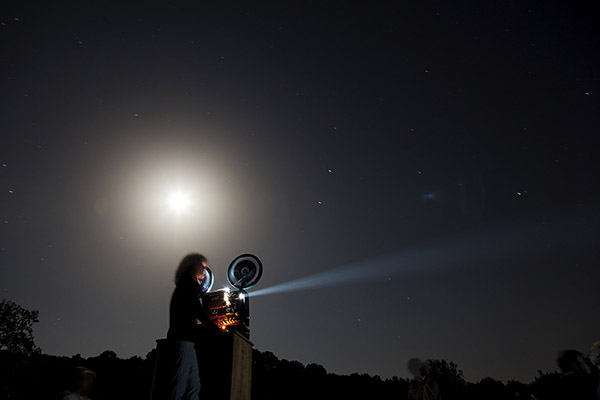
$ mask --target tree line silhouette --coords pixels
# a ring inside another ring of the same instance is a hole
[[[367,374],[340,375],[327,372],[323,366],[312,363],[304,366],[301,362],[280,359],[268,351],[262,352],[255,349],[253,353],[252,388],[252,400],[307,399],[358,399],[381,398],[406,399],[412,398],[471,399],[503,400],[508,399],[576,399],[580,397],[564,397],[563,374],[557,372],[543,373],[538,370],[538,376],[529,384],[516,381],[502,382],[489,377],[475,383],[467,382],[455,363],[444,360],[430,360],[430,368],[420,377],[409,379],[394,377],[387,379]],[[39,353],[29,354],[18,353],[2,350],[0,354],[0,399],[30,399],[34,398],[61,399],[61,393],[65,390],[69,375],[76,366],[84,366],[96,372],[97,376],[91,398],[95,400],[123,399],[134,400],[149,400],[155,361],[155,350],[150,351],[144,358],[137,356],[122,360],[112,351],[107,350],[97,356],[86,358],[76,355],[71,357],[47,355]],[[414,390],[421,378],[436,382],[440,393],[439,397],[415,397]]]
[[[254,349],[252,356],[252,400],[307,399],[357,399],[386,398],[402,400],[447,400],[458,399],[515,400],[519,399],[540,400],[571,399],[575,400],[600,399],[597,363],[600,358],[600,341],[592,347],[589,358],[576,350],[561,351],[556,359],[561,372],[538,373],[534,380],[527,384],[514,380],[505,383],[488,377],[474,383],[466,381],[462,372],[455,363],[445,360],[409,360],[408,368],[415,377],[410,379],[394,377],[386,379],[366,374],[339,375],[327,372],[323,366],[313,363],[304,366],[301,362],[281,359],[271,352]],[[155,348],[143,358],[136,356],[126,359],[119,358],[115,352],[107,350],[97,356],[85,358],[80,355],[69,357],[43,354],[34,343],[31,325],[37,321],[38,311],[29,311],[5,299],[0,302],[0,399],[27,399],[40,398],[60,400],[76,367],[85,367],[96,373],[92,396],[92,400],[149,400],[157,356]]]

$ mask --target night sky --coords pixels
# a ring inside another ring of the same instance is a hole
[[[228,263],[241,253],[255,253],[264,263],[263,279],[251,290],[251,338],[256,348],[290,360],[324,365],[328,372],[408,377],[406,363],[411,357],[445,359],[456,362],[471,382],[486,377],[530,381],[539,371],[554,371],[557,351],[570,348],[585,352],[600,336],[600,267],[600,189],[597,136],[600,132],[600,10],[599,1],[410,1],[386,2],[305,1],[301,2],[76,2],[6,1],[0,7],[0,284],[1,296],[41,313],[34,329],[36,342],[45,354],[93,356],[110,349],[122,357],[145,356],[166,333],[174,271],[182,256],[196,250],[206,255],[216,278],[215,289],[225,286]],[[174,211],[167,200],[176,192],[190,199],[187,210]]]

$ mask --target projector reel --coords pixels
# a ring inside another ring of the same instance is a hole
[[[207,267],[205,267],[205,273],[204,278],[200,284],[202,292],[203,293],[208,293],[212,288],[214,281],[214,275],[211,269]]]
[[[257,257],[251,254],[244,254],[235,258],[231,263],[228,269],[227,278],[230,284],[238,289],[245,290],[255,285],[260,279],[262,275],[262,263]]]

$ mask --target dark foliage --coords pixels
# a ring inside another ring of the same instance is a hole
[[[62,391],[66,388],[68,374],[77,366],[84,366],[98,373],[91,399],[98,400],[149,400],[155,361],[155,351],[150,351],[144,359],[137,356],[122,360],[113,351],[105,351],[94,357],[84,358],[79,355],[67,357],[0,351],[0,398],[10,400],[40,398],[60,400]],[[316,364],[304,365],[298,362],[279,359],[272,353],[253,350],[252,400],[307,399],[357,399],[386,398],[399,400],[408,399],[408,386],[420,383],[416,379],[408,380],[396,377],[384,379],[366,374],[337,375],[327,372],[323,366]],[[542,373],[530,384],[513,381],[505,383],[487,377],[476,383],[467,383],[455,363],[444,360],[428,360],[427,366],[422,372],[421,380],[434,380],[439,387],[442,400],[473,400],[486,399],[509,400],[530,399],[532,394],[539,400],[578,398],[569,396],[570,381],[566,381],[562,373]]]
[[[0,303],[0,350],[7,350],[12,352],[28,354],[40,353],[40,349],[34,344],[33,329],[33,324],[38,322],[39,311],[35,310],[28,310],[9,300],[3,299]]]
[[[373,377],[366,374],[353,374],[346,376],[327,373],[324,367],[313,363],[306,366],[296,361],[279,360],[273,353],[253,350],[252,398],[256,400],[295,399],[333,399],[337,398],[350,399],[361,399],[379,397],[384,397],[398,399],[406,398],[407,380],[396,378],[384,380],[377,376]]]
[[[113,351],[106,351],[96,357],[82,358],[79,354],[72,357],[62,357],[38,354],[29,356],[22,354],[0,351],[0,399],[24,399],[43,398],[53,400],[61,400],[61,394],[67,387],[69,378],[75,366],[84,366],[96,372],[97,376],[94,387],[93,400],[112,399],[149,399],[152,375],[154,364],[153,359],[142,359],[138,357],[133,357],[129,359],[119,359]]]

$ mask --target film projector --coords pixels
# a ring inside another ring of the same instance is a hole
[[[229,266],[227,274],[227,279],[229,283],[233,288],[225,288],[214,291],[210,291],[214,281],[214,277],[212,272],[208,267],[202,286],[205,293],[202,297],[202,303],[212,321],[221,329],[225,331],[236,331],[249,339],[249,297],[247,292],[245,291],[255,285],[260,279],[262,275],[262,263],[257,257],[251,254],[242,254],[234,259]]]
[[[201,358],[212,361],[199,363],[199,373],[202,383],[202,395],[214,400],[251,400],[252,344],[249,340],[249,297],[246,291],[257,283],[262,275],[262,264],[258,258],[251,254],[241,254],[230,263],[227,273],[227,279],[231,287],[211,291],[214,281],[214,275],[210,268],[206,268],[204,278],[200,283],[203,294],[201,298],[203,306],[209,317],[219,328],[229,333],[224,335],[212,335],[202,338],[203,342]],[[169,351],[167,339],[158,339],[157,344],[157,353],[150,400],[158,400],[169,397],[169,361],[158,361]]]

